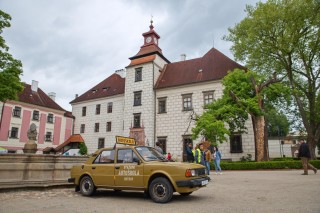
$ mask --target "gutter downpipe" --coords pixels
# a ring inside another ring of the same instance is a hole
[[[1,129],[3,116],[5,104],[5,102],[4,100],[1,112],[0,126],[0,131],[1,133]]]

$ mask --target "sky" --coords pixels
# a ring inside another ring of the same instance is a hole
[[[255,5],[259,0],[122,0],[65,0],[61,1],[41,0],[0,0],[0,9],[12,16],[11,27],[5,29],[2,35],[10,49],[10,53],[23,64],[23,74],[20,79],[30,85],[33,79],[39,82],[39,87],[46,93],[55,92],[57,103],[66,110],[71,111],[72,107],[69,103],[75,98],[75,94],[82,94],[112,74],[117,70],[126,68],[130,62],[129,58],[135,55],[143,44],[142,33],[149,31],[150,20],[152,15],[154,29],[160,36],[159,45],[164,56],[171,62],[180,61],[180,54],[186,54],[188,59],[201,57],[213,47],[232,59],[234,58],[230,50],[232,43],[222,40],[223,36],[228,34],[228,28],[233,27],[243,19],[246,15],[245,9],[246,5]]]

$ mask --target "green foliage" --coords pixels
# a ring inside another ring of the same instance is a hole
[[[293,160],[289,160],[291,161],[273,161],[253,162],[227,162],[221,161],[220,165],[222,170],[252,170],[279,169],[302,169],[302,165],[301,161]],[[320,160],[311,160],[310,163],[317,168],[320,169]],[[211,164],[211,168],[214,169],[214,164]]]
[[[290,92],[296,103],[299,113],[295,116],[301,116],[302,123],[308,133],[308,139],[312,146],[315,147],[315,142],[320,139],[320,71],[319,67],[320,61],[320,35],[319,31],[320,21],[320,1],[316,0],[269,0],[265,3],[260,2],[253,6],[247,6],[246,10],[247,16],[239,23],[229,30],[229,35],[223,39],[233,42],[232,50],[236,59],[244,62],[249,69],[260,72],[265,76],[269,76],[276,75],[284,79],[283,81],[284,85],[290,88]]]
[[[18,60],[14,59],[11,54],[8,53],[9,47],[5,43],[5,41],[1,35],[0,38],[0,101],[3,102],[9,99],[13,100],[17,99],[17,94],[22,91],[24,87],[20,80],[20,76],[22,73],[22,63]],[[2,34],[4,27],[10,27],[11,16],[0,10],[0,34]]]
[[[242,156],[240,159],[241,162],[248,162],[252,161],[252,155],[251,154],[247,154],[247,156]]]
[[[289,122],[286,115],[285,115],[280,111],[279,111],[274,108],[272,108],[267,111],[266,115],[268,128],[268,132],[269,136],[286,136],[289,132],[290,123]]]
[[[79,143],[79,150],[80,148],[79,153],[82,155],[86,155],[88,151],[87,148],[86,144],[84,143]]]

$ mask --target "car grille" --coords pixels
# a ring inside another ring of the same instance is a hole
[[[196,169],[197,173],[197,176],[201,176],[206,175],[206,169],[204,168],[200,168],[202,169]]]

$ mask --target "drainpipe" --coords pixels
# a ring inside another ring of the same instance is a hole
[[[1,131],[2,121],[4,110],[5,105],[5,101],[4,100],[1,112],[0,126],[0,133]]]
[[[154,142],[153,147],[155,147],[156,137],[156,103],[157,105],[156,100],[156,90],[154,82],[155,81],[154,76],[154,69],[155,71],[154,62],[153,64],[153,81],[154,97],[154,103],[153,101],[154,105]]]

